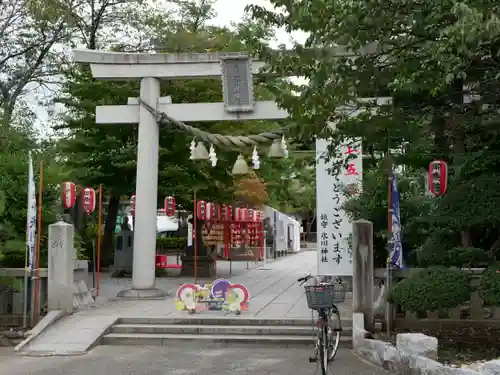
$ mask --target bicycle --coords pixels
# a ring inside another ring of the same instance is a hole
[[[318,317],[316,327],[316,332],[314,356],[309,358],[309,362],[313,363],[319,360],[321,365],[322,374],[327,375],[328,363],[333,360],[338,350],[342,328],[339,311],[336,304],[344,302],[347,289],[341,282],[323,281],[334,277],[330,275],[323,275],[313,276],[309,274],[297,280],[301,286],[312,278],[316,281],[315,285],[309,285],[305,286],[307,301],[309,308],[318,312]],[[334,314],[338,324],[333,328],[332,319]]]

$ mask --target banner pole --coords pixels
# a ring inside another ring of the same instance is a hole
[[[39,190],[38,214],[37,223],[38,227],[37,234],[36,262],[35,282],[34,295],[34,319],[33,326],[37,324],[38,322],[40,306],[39,305],[39,283],[40,261],[40,249],[41,243],[42,221],[42,214],[43,192],[43,168],[44,164],[42,159],[40,162]]]

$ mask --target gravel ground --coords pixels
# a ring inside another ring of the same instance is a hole
[[[0,374],[19,375],[141,375],[216,375],[231,374],[292,375],[321,374],[321,369],[315,364],[308,363],[309,352],[303,348],[289,348],[285,350],[278,348],[210,348],[194,344],[177,348],[161,347],[102,346],[85,355],[73,357],[24,357],[14,356],[0,360]],[[347,349],[341,349],[330,367],[330,373],[337,375],[352,375],[356,374],[377,375],[388,374],[383,370],[379,369],[363,361]]]

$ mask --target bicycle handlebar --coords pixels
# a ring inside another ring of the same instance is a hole
[[[301,286],[303,284],[313,277],[312,275],[309,274],[305,275],[305,276],[298,279],[297,278],[297,282],[301,282]]]

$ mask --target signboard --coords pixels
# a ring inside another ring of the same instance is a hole
[[[344,143],[337,152],[338,158],[333,158],[327,163],[324,157],[327,153],[328,141],[324,139],[317,139],[316,144],[316,154],[317,164],[316,168],[317,190],[317,228],[318,274],[341,276],[352,276],[352,250],[351,246],[352,224],[342,207],[346,199],[345,193],[353,195],[360,193],[362,188],[362,149],[360,140],[354,140]]]
[[[248,310],[249,293],[247,288],[241,284],[232,284],[228,279],[216,279],[213,283],[204,285],[186,284],[182,285],[177,289],[175,306],[177,310],[182,311],[199,312],[204,310],[232,312],[238,314],[242,311]]]
[[[221,56],[222,84],[223,95],[225,110],[230,113],[241,112],[252,112],[254,109],[254,102],[252,76],[251,59],[246,55],[238,55],[236,56]]]

